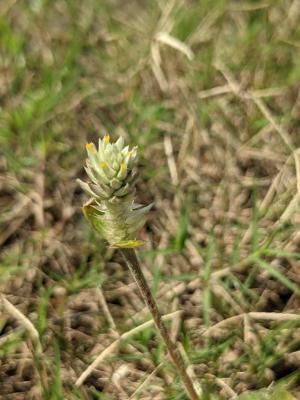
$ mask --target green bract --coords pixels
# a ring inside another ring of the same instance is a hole
[[[90,184],[77,179],[83,190],[92,197],[89,202],[84,205],[83,209],[86,217],[97,232],[112,245],[118,247],[136,247],[140,242],[135,240],[138,232],[144,224],[146,219],[146,214],[150,209],[152,205],[144,206],[134,203],[135,184],[137,175],[135,168],[134,169],[137,159],[137,147],[130,150],[128,146],[124,146],[124,140],[121,136],[115,143],[110,143],[110,138],[107,134],[103,139],[99,139],[98,150],[92,142],[86,145],[88,156],[85,169],[90,179]]]

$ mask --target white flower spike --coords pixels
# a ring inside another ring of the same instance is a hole
[[[137,146],[130,150],[128,146],[124,147],[124,140],[121,136],[115,143],[111,143],[109,135],[105,135],[103,139],[99,139],[98,151],[94,143],[88,143],[86,146],[88,156],[85,169],[90,179],[90,184],[77,179],[83,190],[92,197],[89,202],[84,205],[83,210],[86,217],[97,232],[114,247],[136,247],[143,243],[140,241],[136,240],[136,236],[146,221],[146,214],[153,205],[144,206],[134,203],[135,184],[137,177],[137,172],[135,168],[137,161]]]

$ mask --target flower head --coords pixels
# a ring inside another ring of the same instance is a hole
[[[86,148],[88,156],[85,169],[89,177],[91,182],[88,183],[78,180],[83,190],[89,194],[92,198],[84,207],[84,213],[93,226],[110,244],[115,245],[134,240],[138,231],[143,225],[145,221],[145,215],[152,205],[144,207],[134,203],[135,186],[137,175],[136,169],[137,157],[137,146],[130,150],[124,143],[124,139],[121,136],[115,143],[111,143],[109,135],[105,135],[103,139],[99,139],[98,150],[93,142],[86,144]]]

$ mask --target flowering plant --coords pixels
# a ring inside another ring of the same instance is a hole
[[[133,248],[142,245],[141,241],[136,240],[136,235],[145,222],[147,213],[153,205],[144,206],[134,203],[135,186],[137,175],[135,167],[137,160],[137,147],[130,150],[128,146],[124,146],[124,140],[120,137],[115,143],[111,143],[109,135],[99,140],[98,150],[92,142],[86,145],[88,156],[85,169],[92,183],[88,183],[78,180],[83,190],[93,197],[83,207],[84,214],[95,230],[114,247],[120,248],[121,253],[152,316],[155,324],[168,350],[170,356],[191,400],[197,400],[198,397],[192,382],[185,369],[184,361],[170,337],[161,317],[159,310],[142,270],[136,254]],[[86,370],[78,380],[78,385],[86,378]]]

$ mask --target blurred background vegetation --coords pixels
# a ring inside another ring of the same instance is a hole
[[[93,369],[83,384],[76,388],[75,381],[96,357],[123,333],[141,325],[150,318],[118,254],[94,235],[82,215],[81,206],[87,199],[76,183],[76,178],[84,176],[85,144],[109,132],[113,140],[122,135],[130,145],[138,145],[141,156],[137,199],[142,203],[155,202],[155,207],[140,238],[147,242],[139,252],[145,272],[164,314],[182,309],[169,323],[173,339],[179,341],[191,373],[204,399],[230,399],[241,393],[262,390],[243,397],[249,399],[267,398],[269,386],[274,387],[278,400],[300,398],[299,284],[300,110],[300,0],[235,1],[231,0],[125,0],[5,0],[0,3],[0,121],[1,293],[34,325],[42,344],[38,354],[25,321],[4,303],[0,319],[0,399],[185,399],[185,393],[167,357],[162,343],[151,326],[133,333]]]

